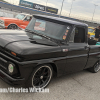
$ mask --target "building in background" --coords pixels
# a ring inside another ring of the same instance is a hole
[[[46,6],[34,3],[22,0],[20,0],[19,5],[22,6],[28,7],[31,8],[38,10],[44,11],[56,14],[58,14],[58,9]]]

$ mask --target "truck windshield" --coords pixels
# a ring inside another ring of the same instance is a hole
[[[65,40],[69,31],[70,31],[71,27],[71,25],[68,25],[66,22],[66,25],[55,23],[57,22],[52,22],[45,20],[44,20],[33,18],[26,28],[26,30],[29,30],[37,33],[44,36],[44,35],[49,37],[52,38],[60,40]]]
[[[21,20],[24,20],[22,19],[26,16],[22,14],[19,14],[14,17]]]

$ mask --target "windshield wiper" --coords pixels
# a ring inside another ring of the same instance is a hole
[[[59,40],[55,39],[52,38],[45,35],[43,35],[33,31],[25,29],[26,32],[30,32],[42,37],[43,37],[50,40],[50,41],[54,42],[58,44],[62,44],[61,43]]]
[[[26,32],[29,32],[34,33],[39,36],[43,37],[50,40],[51,38],[45,35],[40,34],[36,32],[25,29]]]

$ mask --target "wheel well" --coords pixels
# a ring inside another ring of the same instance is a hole
[[[55,72],[57,73],[57,68],[55,64],[54,63],[50,63],[50,64]]]
[[[11,25],[16,25],[18,28],[18,25],[14,24],[9,24],[7,28]]]
[[[48,64],[52,66],[53,70],[57,76],[57,66],[53,63],[42,63],[44,64],[40,64],[36,66]]]
[[[37,64],[39,65],[35,66],[35,68],[33,68],[32,72],[30,74],[28,78],[29,80],[29,77],[30,77],[32,73],[36,67],[44,65],[47,65],[45,64],[49,65],[48,64],[51,65],[53,69],[54,72],[53,76],[55,76],[56,78],[57,74],[57,68],[55,64],[53,63],[43,63],[41,64]]]

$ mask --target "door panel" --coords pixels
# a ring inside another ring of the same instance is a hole
[[[67,58],[66,56],[66,69],[65,67],[66,73],[70,73],[82,70],[82,68],[83,70],[85,66],[87,61],[89,48],[88,49],[87,44],[83,43],[70,43],[69,46],[65,47],[68,48],[68,52],[66,54]]]
[[[23,25],[27,26],[29,23],[29,21],[27,21],[23,20],[21,25]]]

